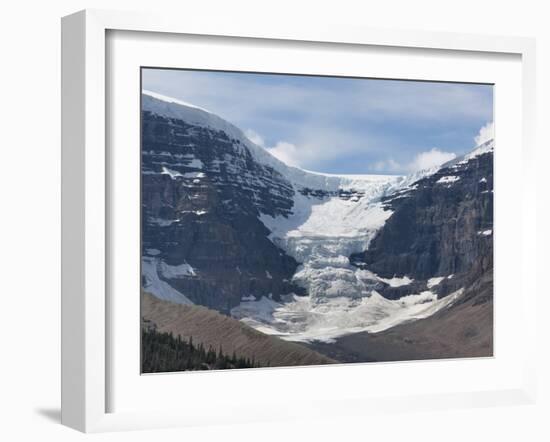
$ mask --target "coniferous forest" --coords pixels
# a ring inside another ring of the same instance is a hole
[[[142,373],[150,373],[183,371],[214,370],[240,368],[256,368],[261,366],[255,360],[238,356],[233,352],[231,356],[224,353],[222,348],[216,349],[210,347],[206,349],[202,343],[197,345],[193,343],[192,336],[188,341],[181,338],[181,336],[174,337],[172,333],[159,332],[153,328],[142,328]]]

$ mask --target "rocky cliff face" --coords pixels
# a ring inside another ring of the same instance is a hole
[[[443,277],[438,292],[445,294],[466,283],[461,278],[470,273],[477,275],[492,269],[493,261],[493,156],[492,141],[479,148],[479,154],[453,161],[445,165],[436,173],[419,180],[409,188],[383,198],[383,203],[394,212],[384,226],[379,230],[366,251],[351,256],[350,260],[355,266],[367,268],[379,275],[388,278],[405,275],[417,281],[424,281],[430,278]],[[389,289],[383,293],[390,298],[398,298],[403,290]]]
[[[143,287],[167,299],[182,302],[189,301],[227,312],[241,301],[242,296],[271,296],[278,300],[282,293],[301,290],[289,282],[298,264],[268,239],[269,232],[259,219],[260,211],[275,216],[288,213],[292,206],[293,188],[279,172],[254,160],[249,150],[227,132],[159,114],[154,111],[159,101],[144,95],[142,119],[142,225]]]

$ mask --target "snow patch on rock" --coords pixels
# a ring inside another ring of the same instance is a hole
[[[187,263],[180,264],[175,266],[168,264],[161,260],[159,265],[162,276],[167,279],[176,279],[184,277],[192,276],[196,276],[194,268]]]
[[[378,277],[379,280],[384,282],[392,287],[398,287],[405,286],[411,284],[414,280],[409,278],[406,275],[402,277],[393,276],[395,277],[389,279]]]
[[[487,229],[489,230],[479,231],[478,230],[478,234],[483,236],[487,236],[492,235],[492,229]]]
[[[161,174],[165,174],[170,176],[171,179],[174,179],[178,177],[183,177],[183,176],[180,172],[170,169],[166,167],[162,167],[162,171]]]
[[[446,277],[432,277],[434,278],[430,278],[427,282],[427,287],[430,288],[434,287],[440,284],[445,278]]]
[[[458,176],[443,176],[436,181],[437,184],[451,184],[460,180],[460,177]]]
[[[193,304],[186,296],[175,289],[168,283],[160,278],[159,273],[162,263],[158,258],[142,256],[141,271],[144,282],[143,285],[143,289],[160,299],[180,304]]]

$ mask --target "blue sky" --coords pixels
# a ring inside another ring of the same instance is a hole
[[[287,163],[320,172],[353,174],[372,173],[404,174],[451,159],[474,148],[477,141],[483,141],[492,135],[493,107],[493,86],[487,85],[303,76],[152,69],[143,69],[142,88],[197,105],[217,114],[238,126],[253,140]]]

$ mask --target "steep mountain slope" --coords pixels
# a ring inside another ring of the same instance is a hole
[[[263,334],[249,327],[241,322],[201,306],[182,305],[161,300],[149,294],[141,292],[141,310],[142,322],[150,327],[154,325],[158,332],[172,332],[175,336],[179,335],[187,341],[191,336],[195,345],[202,344],[207,348],[211,347],[217,351],[222,348],[224,353],[230,355],[234,352],[237,356],[253,359],[262,366],[317,365],[332,363],[336,361],[298,344],[284,341],[278,338]]]
[[[282,214],[290,212],[294,192],[288,181],[272,167],[255,161],[236,129],[208,112],[160,100],[148,95],[143,95],[142,120],[142,259],[143,287],[161,298],[176,302],[201,304],[226,312],[240,302],[242,296],[252,295],[261,296],[271,294],[277,298],[279,294],[300,290],[288,282],[299,264],[267,239],[269,232],[258,218],[260,213]]]
[[[440,301],[453,300],[432,315],[415,321],[406,321],[384,331],[369,330],[340,337],[329,344],[316,342],[310,347],[343,361],[382,361],[466,357],[493,356],[493,154],[494,144],[491,140],[464,157],[443,165],[439,170],[415,183],[413,187],[381,199],[394,213],[378,232],[366,251],[351,255],[350,260],[355,266],[372,271],[386,278],[407,278],[411,283],[395,287],[387,284],[376,289],[388,299],[403,299],[412,290],[430,290],[436,292]]]
[[[427,318],[401,324],[382,332],[376,333],[362,332],[341,337],[329,344],[318,342],[313,343],[309,347],[343,362],[359,362],[392,361],[469,357],[487,357],[493,355],[493,272],[486,272],[473,283],[456,303],[439,311]]]
[[[394,214],[377,233],[367,251],[351,255],[352,264],[366,268],[384,277],[405,276],[417,280],[454,275],[454,282],[446,281],[447,293],[461,283],[461,279],[479,262],[485,271],[492,267],[493,201],[493,141],[489,141],[467,156],[444,165],[435,173],[416,182],[413,188],[382,198],[383,202]],[[400,297],[399,290],[383,292],[387,297]]]

